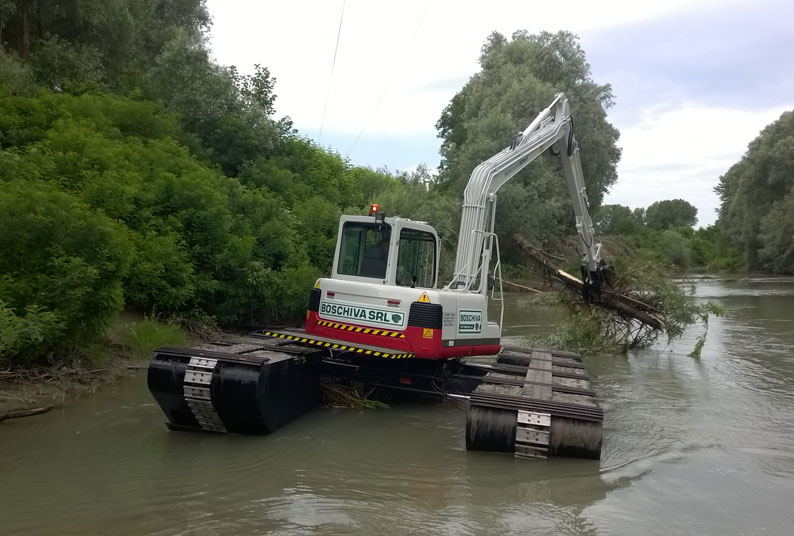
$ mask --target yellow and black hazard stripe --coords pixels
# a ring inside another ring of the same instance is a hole
[[[322,326],[365,334],[377,335],[395,338],[406,338],[403,332],[380,329],[362,327],[324,320],[318,320],[317,324]]]
[[[325,348],[347,351],[364,355],[389,359],[401,359],[414,358],[415,356],[413,352],[403,353],[393,353],[371,350],[358,347],[318,340],[307,337],[303,337],[282,333],[267,331],[263,331],[264,335],[277,338],[285,339],[300,343],[308,344]]]

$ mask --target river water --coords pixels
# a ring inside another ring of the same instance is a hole
[[[712,319],[700,360],[687,357],[703,329],[693,326],[680,341],[624,355],[603,355],[588,359],[588,367],[605,413],[604,445],[601,461],[560,459],[532,463],[500,454],[465,452],[464,440],[465,413],[459,403],[401,405],[383,410],[317,410],[267,437],[255,437],[167,432],[161,412],[148,394],[143,373],[45,415],[0,424],[0,534],[570,534],[794,534],[794,279],[755,278],[736,282],[708,280],[697,283],[696,298],[714,300],[725,308],[726,316]],[[513,339],[543,332],[560,317],[555,309],[529,305],[523,296],[510,296],[506,312],[506,334]]]

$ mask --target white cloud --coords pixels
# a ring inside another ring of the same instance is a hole
[[[582,0],[566,2],[564,9],[551,9],[549,4],[500,0],[484,3],[449,0],[407,0],[387,3],[364,0],[347,0],[333,80],[329,83],[342,1],[298,0],[277,3],[248,1],[210,0],[208,6],[214,21],[211,43],[215,56],[221,63],[238,65],[242,72],[249,72],[255,63],[266,65],[277,78],[277,112],[290,116],[307,135],[315,136],[321,124],[326,97],[328,101],[324,130],[358,134],[363,127],[371,134],[406,134],[431,132],[443,108],[454,94],[477,69],[477,58],[484,39],[493,29],[509,35],[515,30],[526,29],[531,32],[566,29],[577,32],[635,22],[686,8],[688,0],[648,3],[624,1],[596,2]],[[458,86],[438,82],[459,80]],[[388,91],[378,105],[386,87]]]
[[[644,110],[642,119],[636,124],[620,126],[623,151],[621,161],[618,166],[619,180],[607,197],[606,202],[623,204],[634,208],[647,206],[655,201],[676,198],[686,199],[698,208],[699,224],[704,226],[714,222],[719,201],[713,190],[720,176],[742,157],[748,145],[764,127],[778,118],[787,109],[778,107],[754,112],[688,104],[674,108],[661,104]]]
[[[483,40],[494,29],[508,35],[521,28],[530,32],[568,30],[581,34],[584,47],[604,51],[592,71],[608,73],[613,83],[619,100],[611,115],[620,131],[624,152],[619,168],[619,179],[607,201],[641,207],[658,200],[682,197],[698,206],[701,225],[713,222],[717,199],[712,190],[720,175],[738,160],[761,128],[778,117],[782,107],[753,112],[737,110],[763,107],[763,98],[748,94],[726,104],[727,108],[681,103],[694,92],[719,91],[741,80],[741,70],[718,70],[716,87],[696,83],[709,77],[698,67],[711,55],[732,68],[735,51],[731,34],[712,32],[707,23],[713,13],[741,24],[740,12],[777,9],[761,1],[737,10],[737,0],[673,0],[658,2],[570,0],[563,5],[524,1],[405,0],[401,2],[374,2],[370,0],[347,0],[333,80],[329,81],[343,0],[296,0],[277,2],[208,0],[208,8],[214,20],[210,45],[219,63],[237,65],[242,72],[251,72],[256,62],[268,67],[276,78],[277,115],[289,115],[302,134],[317,139],[327,98],[323,141],[345,157],[359,133],[365,131],[349,156],[357,164],[400,169],[419,162],[438,163],[438,143],[434,125],[448,101],[478,69],[477,60]],[[613,39],[621,30],[650,27],[663,19],[662,31]],[[678,20],[696,29],[682,40],[668,30]],[[763,87],[775,87],[782,77],[791,75],[784,69],[771,69]],[[649,58],[664,56],[664,60],[646,67]],[[640,121],[634,122],[639,109],[645,110]],[[641,78],[644,85],[635,84],[631,77]],[[785,95],[774,104],[787,104]],[[751,84],[741,91],[755,92]],[[695,90],[681,91],[694,83]]]

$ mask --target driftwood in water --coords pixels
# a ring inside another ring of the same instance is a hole
[[[0,422],[10,419],[20,418],[37,415],[49,412],[55,408],[54,404],[42,407],[16,411],[0,414]]]
[[[608,288],[601,288],[598,299],[591,303],[614,310],[621,314],[632,318],[657,330],[661,331],[665,329],[665,325],[662,319],[663,313],[644,303]],[[523,250],[525,254],[538,263],[545,274],[561,282],[568,288],[579,294],[583,294],[584,284],[582,280],[568,273],[553,266],[547,254],[527,241],[523,236],[516,234],[512,236],[517,245]]]
[[[530,287],[516,283],[505,280],[501,278],[497,278],[497,280],[499,280],[503,283],[509,285],[519,288],[536,293],[543,293],[543,291]]]

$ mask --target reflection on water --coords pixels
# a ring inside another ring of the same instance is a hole
[[[318,410],[266,438],[167,432],[164,419],[147,392],[142,374],[48,415],[0,424],[0,533],[117,534],[277,534],[378,533],[479,534],[486,533],[641,534],[786,534],[794,532],[794,448],[794,279],[763,279],[735,281],[704,280],[697,283],[697,298],[715,300],[727,310],[724,318],[712,318],[700,360],[687,357],[702,328],[693,328],[679,341],[624,355],[590,357],[587,364],[606,414],[604,451],[601,461],[554,459],[547,462],[519,461],[504,455],[464,451],[464,413],[458,403],[406,405],[378,411]],[[530,306],[523,296],[510,296],[506,311],[506,336],[516,338],[548,329],[560,316],[554,308]]]

